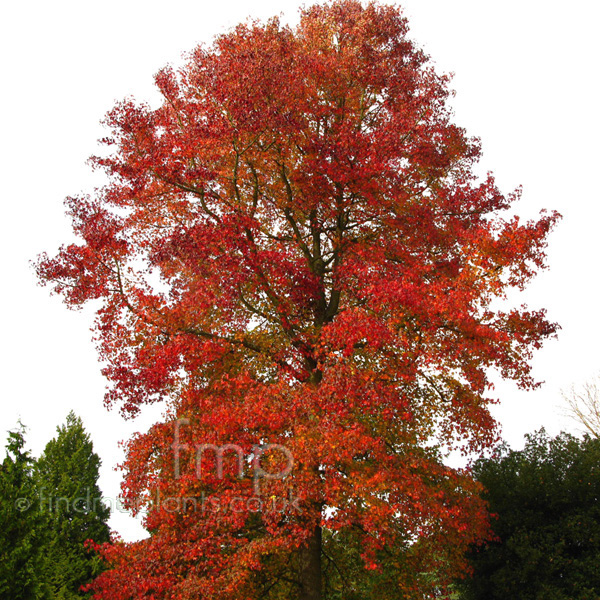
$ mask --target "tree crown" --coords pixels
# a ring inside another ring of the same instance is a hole
[[[161,590],[219,589],[218,576],[229,577],[227,589],[257,584],[248,573],[272,557],[277,568],[289,567],[281,553],[321,545],[320,527],[334,532],[351,526],[363,536],[365,564],[376,569],[378,550],[411,546],[411,559],[397,562],[404,574],[446,570],[449,563],[432,549],[451,538],[457,547],[484,534],[483,510],[467,475],[440,464],[440,444],[475,449],[496,437],[486,395],[493,368],[525,388],[536,386],[530,375],[530,353],[557,330],[541,310],[497,310],[491,301],[523,286],[544,266],[546,238],[558,217],[554,212],[529,223],[502,216],[520,194],[502,195],[491,175],[479,182],[472,170],[480,155],[480,143],[451,121],[448,78],[435,73],[426,55],[407,38],[407,22],[395,7],[344,0],[306,8],[296,29],[283,26],[276,20],[243,24],[192,52],[181,69],[165,68],[155,76],[163,101],[156,109],[130,100],[119,103],[107,116],[109,154],[92,160],[109,175],[109,184],[91,196],[66,200],[79,243],[63,247],[55,258],[41,257],[37,271],[73,308],[95,298],[101,301],[94,333],[111,387],[105,399],[134,415],[143,404],[166,398],[171,403],[168,420],[130,442],[125,491],[131,503],[157,489],[176,497],[197,497],[201,487],[189,463],[180,472],[171,464],[174,421],[186,419],[180,444],[233,442],[249,456],[257,442],[284,445],[292,454],[296,465],[292,479],[267,482],[273,496],[291,486],[300,494],[305,511],[301,518],[269,514],[229,516],[226,525],[211,517],[185,530],[190,556],[200,552],[207,564],[180,584],[167,571],[150,579]],[[125,572],[144,571],[144,552],[160,554],[181,522],[153,503],[146,523],[156,537],[113,558]],[[251,483],[210,479],[204,488],[225,498],[251,493]],[[104,579],[109,595],[116,592],[117,577]]]

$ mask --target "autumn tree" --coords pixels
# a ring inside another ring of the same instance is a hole
[[[362,589],[379,598],[421,598],[439,591],[464,564],[463,548],[486,535],[485,510],[469,473],[443,465],[443,453],[449,449],[475,450],[490,444],[497,434],[489,410],[489,375],[494,369],[526,390],[536,385],[530,375],[529,356],[556,328],[541,310],[501,310],[491,301],[523,286],[544,265],[546,237],[558,216],[545,214],[531,223],[501,216],[520,194],[502,195],[491,176],[477,181],[473,169],[481,153],[478,141],[452,122],[447,77],[436,74],[424,53],[409,40],[406,21],[395,7],[344,0],[305,9],[295,29],[274,20],[244,24],[193,51],[180,69],[164,68],[155,77],[164,101],[155,108],[126,99],[107,115],[106,153],[92,161],[109,176],[107,186],[91,195],[66,200],[78,242],[62,247],[57,257],[40,257],[38,274],[74,308],[93,300],[99,308],[94,334],[110,387],[105,401],[132,416],[149,403],[166,401],[168,418],[129,442],[124,495],[132,509],[147,508],[148,540],[104,547],[112,567],[95,582],[97,598],[290,598],[355,598]],[[210,458],[229,444],[222,471]]]
[[[90,540],[100,543],[109,541],[108,519],[111,511],[102,503],[102,494],[98,486],[100,458],[93,450],[93,444],[79,417],[70,412],[64,425],[57,428],[57,436],[49,441],[35,465],[35,477],[41,511],[46,519],[47,531],[44,549],[46,560],[39,569],[51,592],[51,598],[59,600],[76,600],[90,596],[80,589],[102,571],[101,559],[85,544]]]
[[[464,581],[464,600],[498,600],[508,598],[527,600],[592,600],[600,596],[600,574],[598,570],[600,555],[600,439],[588,436],[580,440],[564,432],[552,439],[542,430],[528,436],[523,450],[512,450],[506,445],[501,446],[492,458],[479,460],[474,469],[476,477],[485,486],[485,496],[495,517],[491,520],[495,538],[485,545],[473,549],[470,555],[474,575]]]

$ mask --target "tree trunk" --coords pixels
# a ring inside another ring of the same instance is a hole
[[[321,548],[322,542],[322,532],[320,526],[316,526],[312,534],[307,541],[307,545],[300,549],[300,589],[299,600],[321,600],[322,596]]]

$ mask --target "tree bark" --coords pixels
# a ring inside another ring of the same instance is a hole
[[[311,535],[307,541],[307,545],[300,549],[300,589],[299,600],[321,600],[322,596],[321,548],[322,544],[322,532],[320,526],[315,526]]]

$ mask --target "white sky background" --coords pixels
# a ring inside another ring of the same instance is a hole
[[[20,417],[28,427],[28,445],[36,457],[72,408],[81,417],[103,462],[100,486],[107,497],[117,496],[120,475],[112,469],[123,458],[117,443],[161,417],[152,407],[138,421],[123,421],[117,410],[109,412],[103,406],[104,385],[91,336],[92,312],[69,312],[57,297],[50,297],[48,288],[38,287],[29,262],[42,250],[53,254],[60,244],[73,240],[62,203],[65,196],[91,191],[102,181],[85,163],[99,149],[95,141],[105,133],[98,122],[116,101],[130,95],[141,101],[156,99],[152,75],[167,63],[179,64],[181,54],[250,16],[263,19],[278,13],[295,22],[299,1],[220,2],[112,0],[94,3],[82,0],[4,2],[0,11],[1,90],[0,97],[0,133],[2,305],[0,456],[6,435]],[[456,122],[483,140],[482,173],[492,169],[504,193],[523,184],[524,194],[517,213],[533,218],[542,208],[557,209],[564,218],[550,240],[549,267],[523,295],[513,297],[515,305],[525,301],[533,308],[547,307],[550,318],[563,326],[558,341],[547,343],[534,359],[534,375],[547,383],[537,392],[524,393],[505,383],[496,389],[502,403],[493,411],[502,424],[504,438],[515,447],[522,446],[524,435],[544,425],[551,434],[576,427],[562,414],[560,390],[588,379],[600,369],[598,301],[598,225],[600,221],[600,195],[596,181],[600,165],[597,81],[600,44],[597,32],[600,10],[593,0],[573,0],[568,4],[552,0],[404,0],[403,5],[411,26],[411,36],[429,53],[441,71],[454,72]],[[130,518],[117,512],[110,523],[127,540],[141,536],[144,530]]]

